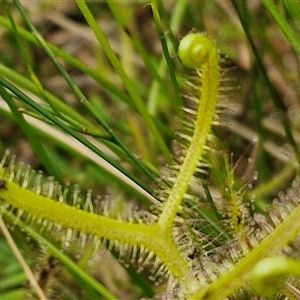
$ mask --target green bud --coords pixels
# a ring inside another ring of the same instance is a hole
[[[207,61],[211,52],[215,51],[214,45],[210,39],[205,35],[201,33],[189,33],[181,40],[179,46],[178,51],[178,55],[181,60],[183,64],[190,68],[194,68],[197,69],[201,68],[202,64]]]

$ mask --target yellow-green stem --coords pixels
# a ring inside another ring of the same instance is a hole
[[[233,269],[217,279],[206,288],[202,290],[189,300],[211,300],[224,299],[238,290],[245,282],[249,273],[257,263],[266,257],[278,253],[281,249],[298,235],[300,230],[300,205],[298,205],[290,215],[270,234],[233,267]]]
[[[44,219],[67,228],[71,228],[85,233],[107,238],[108,240],[121,242],[146,247],[148,251],[153,251],[168,268],[175,278],[184,278],[190,269],[187,264],[183,259],[178,249],[171,238],[163,233],[157,224],[152,225],[136,224],[99,215],[82,210],[37,194],[31,191],[20,187],[17,183],[11,182],[5,177],[0,177],[1,182],[5,182],[5,188],[0,189],[0,199],[16,208],[20,211],[24,211],[38,218]]]
[[[200,67],[197,63],[194,67],[197,68],[201,67],[202,77],[202,84],[200,94],[199,104],[194,131],[191,142],[178,175],[173,186],[159,219],[158,224],[167,231],[170,231],[175,217],[181,203],[188,188],[195,171],[202,157],[211,128],[216,111],[218,95],[218,89],[220,78],[220,74],[217,51],[213,43],[204,35],[191,33],[190,36],[197,39],[200,37],[202,42],[207,43],[205,51],[206,56],[205,57],[204,63],[201,58]],[[203,53],[196,53],[196,59],[199,60],[199,55],[203,57]],[[190,60],[187,65],[191,67],[193,66]]]

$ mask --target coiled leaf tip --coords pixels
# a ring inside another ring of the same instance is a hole
[[[215,47],[213,43],[207,36],[202,33],[189,33],[181,40],[179,46],[178,51],[178,55],[181,60],[183,64],[190,68],[198,69],[201,68],[202,64],[208,60],[210,53],[213,53],[215,51]]]

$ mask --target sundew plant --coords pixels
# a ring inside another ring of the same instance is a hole
[[[1,41],[0,52],[0,153],[0,263],[0,299],[208,299],[300,299],[300,257],[299,234],[300,229],[299,136],[299,104],[300,4],[293,1],[156,1],[122,2],[116,1],[86,2],[82,0],[71,2],[2,0],[0,14]]]

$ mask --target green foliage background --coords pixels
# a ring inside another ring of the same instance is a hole
[[[234,87],[233,92],[226,96],[226,114],[222,118],[222,125],[214,132],[221,142],[221,148],[232,157],[231,163],[238,178],[249,187],[249,193],[255,194],[255,208],[261,213],[280,190],[285,189],[298,172],[299,145],[299,53],[300,7],[297,1],[183,1],[89,2],[23,1],[1,2],[0,31],[2,41],[0,47],[0,121],[0,154],[8,148],[22,161],[53,176],[61,183],[68,181],[80,184],[82,191],[92,187],[95,192],[116,199],[120,198],[140,207],[148,208],[163,166],[172,160],[172,145],[180,124],[177,118],[181,115],[182,93],[185,89],[183,76],[189,76],[176,55],[179,39],[193,28],[206,32],[216,42],[221,54],[227,55],[229,87]],[[161,289],[140,279],[130,268],[124,270],[113,257],[105,258],[98,256],[92,267],[88,265],[84,256],[77,260],[81,269],[97,278],[112,293],[102,299],[134,299],[150,297]],[[4,238],[1,238],[0,251],[1,270],[0,299],[19,299],[26,288],[26,277],[11,253]],[[82,281],[78,270],[68,271],[62,264],[50,270],[50,277],[59,273],[66,283],[58,288],[64,291],[64,299],[101,299],[91,288],[92,281]],[[21,232],[14,228],[12,234],[28,263],[39,274],[47,263],[47,256]],[[214,182],[222,179],[222,168],[214,173]],[[208,186],[212,194],[216,187],[212,184]],[[24,92],[19,95],[16,88]]]

